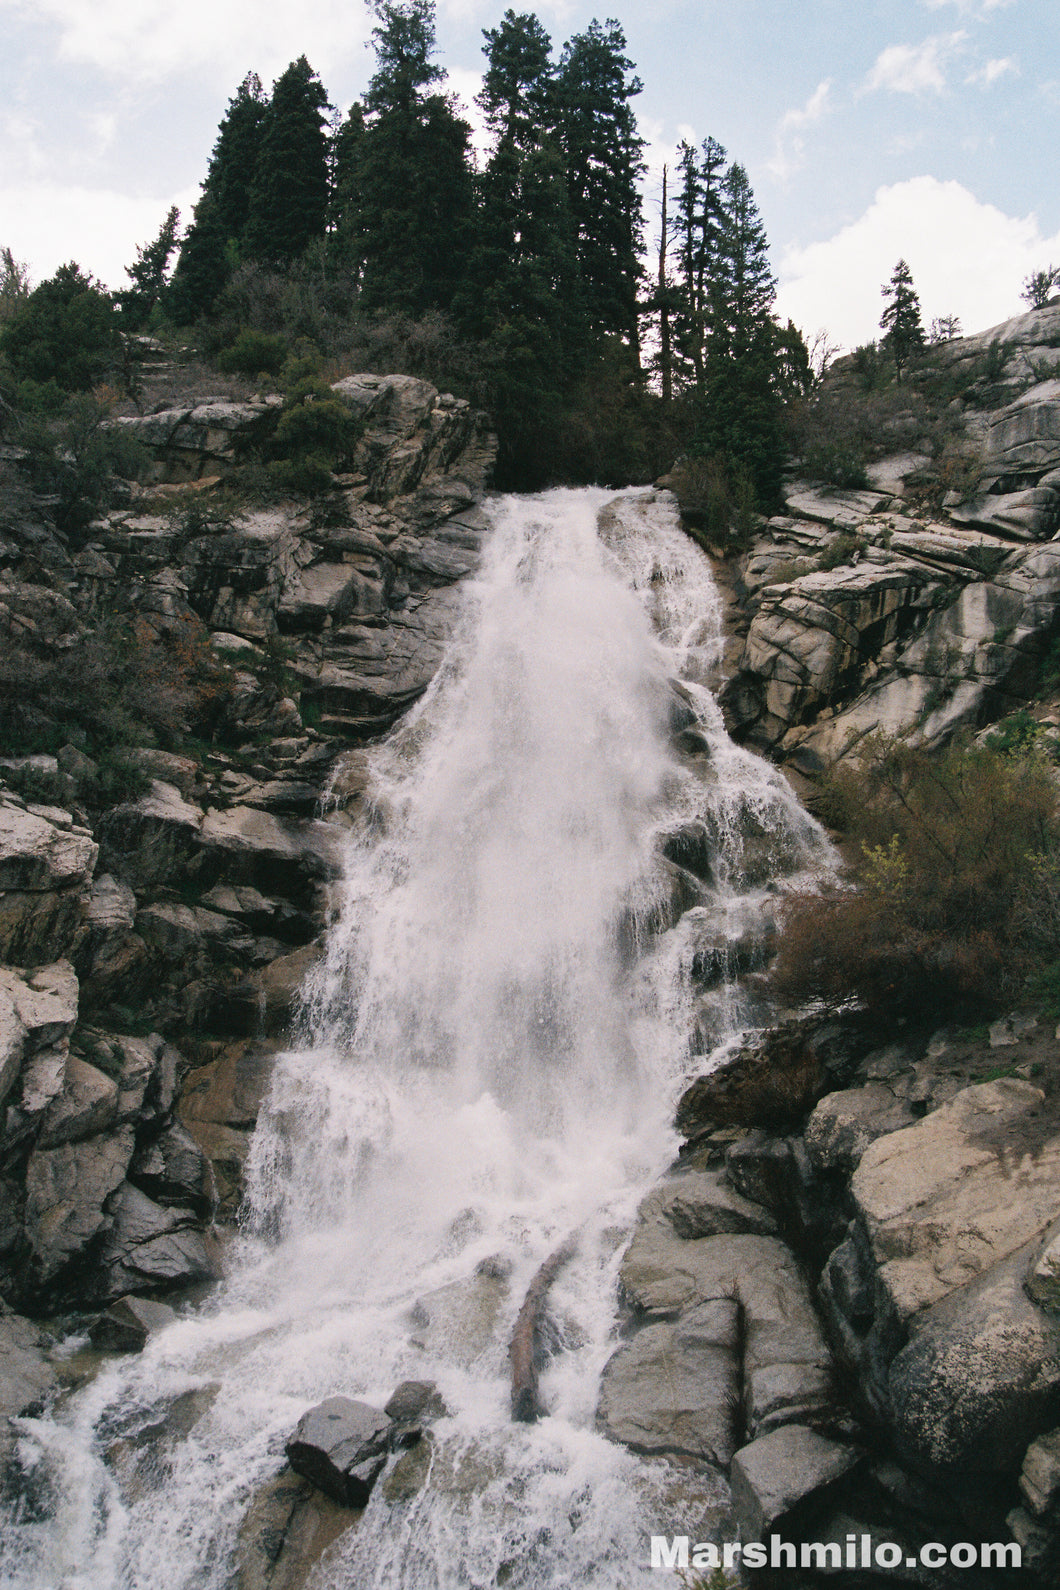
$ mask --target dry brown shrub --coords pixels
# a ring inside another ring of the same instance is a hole
[[[829,819],[861,844],[860,858],[852,869],[851,887],[791,898],[786,905],[774,983],[789,1000],[858,998],[874,1009],[928,1013],[963,1005],[984,1007],[1013,994],[1041,959],[1055,958],[1060,946],[1060,913],[1056,906],[1060,851],[1056,788],[1046,761],[1032,750],[1015,755],[983,747],[953,747],[935,754],[881,738],[868,747],[863,763],[834,777],[821,796]]]

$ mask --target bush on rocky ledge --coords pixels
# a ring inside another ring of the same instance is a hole
[[[925,1014],[988,1007],[1017,993],[1029,974],[1060,957],[1060,829],[1056,787],[1046,758],[1032,747],[1010,752],[988,746],[954,745],[939,754],[877,736],[866,746],[856,767],[843,766],[823,784],[819,812],[861,848],[848,886],[793,898],[787,905],[775,980],[784,996],[792,1000],[858,998],[882,1014]]]

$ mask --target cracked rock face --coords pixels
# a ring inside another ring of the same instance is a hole
[[[459,583],[476,568],[489,522],[479,506],[497,445],[486,421],[466,404],[413,377],[358,374],[338,384],[337,393],[365,422],[350,474],[335,478],[325,508],[294,500],[231,515],[205,492],[268,434],[280,415],[279,398],[242,403],[203,398],[122,423],[154,454],[152,490],[94,523],[77,549],[43,521],[11,522],[0,580],[0,622],[34,644],[75,648],[86,631],[113,617],[225,659],[224,723],[211,744],[182,751],[130,746],[127,760],[150,781],[146,791],[108,805],[99,764],[73,742],[50,754],[0,758],[0,961],[0,1149],[0,1288],[16,1305],[33,1309],[175,1290],[214,1274],[215,1256],[202,1228],[214,1217],[232,1220],[240,1203],[242,1166],[276,1045],[262,1035],[287,1033],[331,908],[353,809],[365,798],[355,745],[387,728],[431,683],[455,618]]]
[[[1060,526],[1060,361],[1053,343],[1060,334],[1060,316],[1053,306],[935,350],[940,363],[957,366],[983,358],[996,341],[1006,357],[1002,382],[1013,396],[993,411],[964,413],[965,451],[976,460],[977,481],[966,496],[950,490],[940,506],[923,507],[913,483],[930,460],[921,453],[898,454],[871,467],[875,490],[847,492],[796,479],[787,488],[785,513],[767,522],[739,567],[744,639],[721,699],[735,733],[805,772],[817,772],[878,730],[932,746],[1011,711],[1032,691],[1051,635],[1060,587],[1060,548],[1053,539]]]

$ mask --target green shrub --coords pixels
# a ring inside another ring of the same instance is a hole
[[[59,602],[35,612],[32,632],[17,627],[0,633],[0,745],[7,755],[54,751],[69,741],[81,747],[100,764],[100,795],[107,798],[114,789],[133,787],[138,776],[122,753],[126,747],[158,744],[177,749],[189,734],[213,732],[233,689],[229,672],[216,658],[204,627],[194,618],[149,622],[136,618],[109,618],[92,629],[79,629],[72,611]]]
[[[790,405],[784,414],[788,444],[807,477],[846,490],[868,487],[867,463],[913,440],[909,432],[919,430],[919,420],[913,417],[918,404],[916,395],[892,386],[864,394],[838,382],[820,387]]]
[[[326,385],[315,381],[304,381],[291,388],[285,396],[283,409],[270,443],[273,459],[269,467],[273,478],[288,489],[309,495],[325,491],[330,487],[332,472],[351,466],[355,449],[364,429],[362,419]]]
[[[8,357],[15,379],[46,386],[53,382],[65,392],[85,391],[123,364],[123,343],[118,327],[118,314],[110,294],[72,261],[26,296],[0,326],[0,350]]]
[[[692,455],[680,460],[670,473],[669,484],[677,497],[682,516],[710,547],[723,552],[745,551],[750,544],[758,518],[754,487],[745,471],[728,466],[725,460],[717,455],[706,457]]]
[[[839,769],[821,788],[819,811],[860,846],[860,858],[851,871],[853,886],[795,898],[788,903],[775,978],[785,996],[797,999],[858,997],[874,1010],[891,1014],[989,1006],[1014,994],[1037,963],[1060,954],[1060,832],[1056,792],[1046,760],[1032,749],[1017,753],[986,747],[954,746],[935,754],[880,737],[866,744],[858,767]]]
[[[15,401],[19,412],[27,416],[49,418],[61,414],[68,400],[68,395],[53,377],[45,382],[25,378],[18,382],[15,394]]]
[[[849,532],[845,532],[837,535],[824,551],[818,555],[816,566],[819,570],[828,571],[851,562],[854,557],[866,550],[868,544],[865,538]]]
[[[806,446],[803,455],[804,468],[810,477],[844,490],[866,489],[870,484],[864,457],[860,448],[853,439],[824,439]]]
[[[856,348],[852,357],[853,367],[862,390],[868,392],[878,390],[893,383],[894,373],[892,361],[887,357],[875,341]]]
[[[986,744],[993,750],[1002,754],[1021,755],[1041,747],[1046,732],[1045,725],[1038,722],[1026,708],[1021,708],[1000,721],[995,730],[986,737]]]
[[[286,337],[280,334],[270,334],[250,328],[243,328],[230,346],[220,350],[216,356],[217,367],[224,373],[231,374],[241,373],[253,377],[263,374],[278,375],[288,358],[288,342]]]
[[[144,471],[150,454],[125,426],[109,423],[116,397],[114,392],[102,387],[95,392],[63,396],[59,412],[21,414],[16,429],[16,437],[24,451],[22,469],[36,489],[55,498],[55,517],[58,528],[76,540],[107,505],[118,479],[136,479]]]
[[[147,791],[151,784],[151,776],[145,769],[120,748],[110,748],[103,751],[98,760],[98,772],[92,790],[87,792],[91,803],[103,808],[136,799]]]

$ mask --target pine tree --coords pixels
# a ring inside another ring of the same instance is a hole
[[[479,182],[476,239],[456,305],[462,328],[482,345],[487,368],[485,400],[497,424],[501,441],[500,474],[510,486],[536,485],[548,471],[573,383],[582,372],[588,337],[578,258],[577,235],[569,198],[565,160],[556,130],[551,41],[535,16],[508,11],[497,28],[484,31],[487,66],[479,102],[496,142]]]
[[[881,292],[888,301],[881,316],[880,324],[885,333],[884,344],[894,358],[897,382],[901,381],[902,369],[910,359],[924,350],[926,340],[922,323],[919,298],[914,288],[910,269],[904,259],[899,259],[890,281],[881,287]]]
[[[1032,310],[1040,310],[1048,305],[1053,288],[1060,282],[1060,269],[1050,264],[1047,268],[1031,272],[1024,281],[1020,295]]]
[[[353,169],[357,192],[357,231],[363,266],[362,305],[370,309],[396,309],[415,314],[449,307],[457,290],[471,238],[474,197],[469,154],[470,129],[445,96],[423,92],[442,75],[431,59],[435,49],[434,0],[409,0],[404,5],[377,0],[374,7],[381,23],[373,32],[378,64],[364,101],[368,116]]]
[[[638,180],[644,170],[643,147],[630,101],[642,90],[642,83],[630,73],[634,64],[625,56],[626,40],[618,23],[611,18],[603,26],[595,18],[585,32],[572,38],[564,48],[556,80],[558,123],[566,164],[571,207],[577,231],[578,259],[590,320],[600,331],[621,336],[639,361],[638,292],[643,225]]]
[[[331,183],[328,225],[328,257],[331,262],[349,273],[355,281],[359,280],[362,267],[362,253],[359,234],[360,164],[365,125],[364,107],[360,102],[355,102],[334,135],[331,146]]]
[[[139,330],[146,324],[155,305],[163,298],[167,285],[167,274],[170,258],[178,247],[180,216],[179,209],[174,205],[169,210],[157,236],[149,245],[137,247],[137,260],[125,270],[132,283],[132,287],[118,294],[124,324],[134,330]]]
[[[744,167],[734,162],[723,183],[725,204],[716,264],[709,285],[710,332],[705,352],[703,416],[696,435],[701,450],[724,458],[733,480],[747,479],[759,503],[770,507],[778,496],[783,455],[781,428],[780,333],[771,313],[776,284],[769,266],[767,238]]]
[[[8,245],[0,248],[0,325],[8,319],[29,295],[29,269],[27,264],[16,259],[12,250]]]
[[[369,112],[400,111],[409,117],[414,114],[425,88],[441,79],[443,72],[431,59],[436,50],[435,0],[407,0],[403,3],[392,3],[388,0],[369,0],[370,7],[379,19],[379,25],[373,30],[372,37],[376,55],[376,69],[365,97],[365,107]]]
[[[483,88],[477,99],[490,129],[498,141],[505,140],[518,150],[525,152],[535,150],[554,126],[553,82],[555,73],[551,58],[551,40],[536,16],[528,13],[517,14],[509,9],[497,28],[483,30],[488,66],[483,78]]]
[[[249,215],[250,197],[257,170],[266,105],[260,78],[249,72],[230,101],[219,128],[203,188],[203,195],[194,210],[193,220],[183,240],[173,277],[169,308],[178,322],[188,322],[210,311],[237,261]]]
[[[724,218],[724,192],[726,151],[714,137],[706,138],[699,153],[684,141],[680,147],[680,178],[674,226],[680,277],[680,299],[675,312],[675,337],[679,364],[685,366],[700,393],[703,389],[705,348],[709,330],[711,285],[718,266]]]
[[[257,163],[251,188],[245,239],[247,254],[272,264],[289,265],[299,258],[312,241],[324,236],[328,214],[329,188],[327,122],[328,96],[305,56],[300,57],[277,80],[264,118]]]

